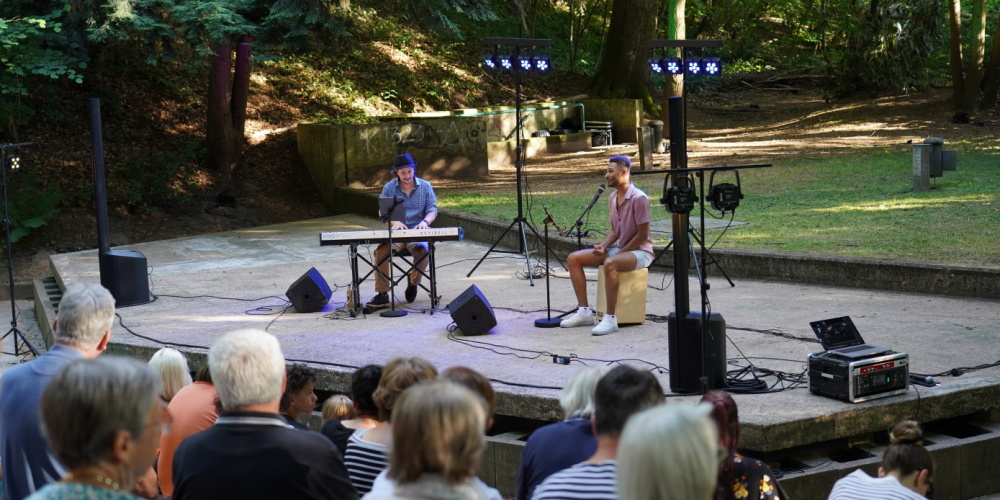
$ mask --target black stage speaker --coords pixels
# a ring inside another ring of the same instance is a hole
[[[296,311],[300,313],[308,313],[322,310],[323,306],[327,304],[332,294],[331,290],[326,281],[317,270],[313,267],[292,284],[286,292],[286,295],[291,302]]]
[[[702,325],[700,312],[688,312],[680,329],[674,312],[668,316],[669,381],[671,391],[677,393],[699,393],[706,390],[723,388],[725,384],[726,370],[726,324],[720,313],[710,313],[707,338],[702,339]],[[705,377],[704,385],[701,377]]]
[[[476,286],[472,285],[461,294],[457,298],[447,305],[450,315],[464,335],[478,335],[487,333],[490,329],[498,324],[490,304],[482,293]]]
[[[99,253],[99,263],[101,279],[101,284],[114,296],[117,307],[144,304],[150,302],[150,298],[147,274],[147,259],[141,252],[130,250],[108,250]]]

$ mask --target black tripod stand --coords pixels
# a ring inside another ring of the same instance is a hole
[[[14,278],[12,256],[12,246],[10,234],[9,202],[7,188],[7,170],[16,168],[20,159],[15,156],[7,157],[6,149],[15,147],[31,145],[33,143],[21,143],[0,145],[0,183],[2,183],[2,192],[4,209],[2,223],[5,229],[6,239],[7,267],[8,272],[11,313],[11,328],[0,338],[0,342],[13,334],[14,338],[14,346],[13,355],[18,356],[30,352],[36,356],[39,354],[17,327],[17,311],[15,301]],[[18,340],[29,349],[23,353],[20,350]]]
[[[704,260],[700,265],[706,268],[710,265],[714,265],[726,279],[732,288],[736,285],[711,253],[708,247],[705,246],[704,239],[689,225],[687,232],[690,237],[689,241],[691,254],[694,259],[695,268],[698,273],[699,281],[704,281],[699,265],[698,254],[695,249],[695,242],[704,250]],[[674,244],[674,239],[671,239],[665,247],[654,257],[653,262],[657,262]]]
[[[523,138],[522,132],[521,85],[520,75],[521,69],[518,60],[521,54],[521,47],[551,46],[551,40],[540,39],[502,38],[485,38],[484,43],[488,45],[511,45],[515,49],[511,60],[515,63],[512,67],[515,85],[515,134],[516,138],[515,157],[515,163],[517,190],[517,216],[481,258],[467,275],[469,278],[488,256],[495,251],[499,253],[518,253],[524,255],[527,269],[527,273],[530,285],[535,286],[531,270],[530,253],[526,238],[525,227],[529,228],[537,240],[541,240],[539,233],[524,217],[522,197],[522,184],[524,152],[522,142]],[[517,251],[495,250],[503,238],[517,225],[519,242]]]

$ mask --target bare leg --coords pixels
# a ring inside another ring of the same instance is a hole
[[[596,267],[602,264],[605,260],[606,256],[603,254],[599,255],[594,253],[592,249],[583,249],[571,253],[567,260],[567,266],[569,269],[570,277],[578,303],[579,307],[587,307],[588,303],[586,277],[583,267]]]
[[[626,272],[635,270],[637,263],[635,255],[630,252],[621,252],[613,256],[609,257],[604,261],[605,295],[607,306],[607,314],[613,315],[616,313],[616,309],[619,287],[619,272]]]

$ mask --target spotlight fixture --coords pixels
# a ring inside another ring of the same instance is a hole
[[[659,201],[665,205],[668,212],[675,214],[687,214],[693,209],[698,197],[695,192],[693,180],[687,176],[679,176],[672,182],[673,176],[668,176],[667,183],[669,187],[665,186],[664,197]]]
[[[501,69],[506,70],[511,70],[513,67],[513,62],[511,54],[498,54],[495,58],[496,65]]]
[[[10,155],[6,157],[6,162],[11,170],[15,170],[19,169],[20,165],[20,157],[16,155]]]
[[[534,67],[531,56],[522,55],[517,57],[517,62],[519,67],[521,71],[531,71]]]
[[[718,58],[708,58],[703,60],[703,66],[705,74],[709,76],[720,76],[722,69],[722,61]]]
[[[663,66],[661,63],[661,59],[654,58],[650,58],[648,61],[649,66],[652,72],[657,74],[661,74],[665,71]]]
[[[672,75],[677,75],[683,73],[683,67],[682,62],[680,58],[665,58],[660,61],[661,65],[664,69],[665,73]]]
[[[497,68],[496,60],[494,54],[488,53],[483,55],[483,64],[486,68],[491,70]]]
[[[697,58],[687,59],[686,68],[686,74],[692,76],[696,76],[701,75],[703,71],[702,60]]]
[[[551,59],[547,56],[533,56],[532,60],[535,70],[542,73],[547,72],[551,69]]]
[[[708,198],[713,208],[725,214],[727,212],[733,212],[740,206],[740,201],[744,196],[741,190],[741,184],[739,170],[733,170],[736,180],[736,184],[728,183],[715,184],[713,179],[718,170],[712,172],[709,183],[710,183]]]

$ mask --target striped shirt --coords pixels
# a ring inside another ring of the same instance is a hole
[[[360,496],[366,494],[371,490],[374,481],[381,471],[388,468],[388,446],[363,440],[360,438],[371,429],[359,429],[348,438],[344,462],[348,472],[350,480]]]
[[[894,476],[888,476],[881,478],[873,478],[863,471],[858,469],[837,481],[827,500],[867,500],[871,499],[890,500],[924,500],[924,497],[900,484]]]
[[[616,461],[610,460],[599,463],[581,463],[551,475],[536,487],[532,496],[532,500],[617,500],[616,483]]]

